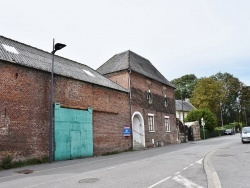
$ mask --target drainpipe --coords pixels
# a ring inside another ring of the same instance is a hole
[[[133,129],[132,122],[133,124],[132,115],[132,104],[131,89],[131,79],[130,78],[131,70],[129,67],[128,72],[129,76],[128,79],[129,93],[129,98],[130,112],[131,126],[131,145],[133,148]]]

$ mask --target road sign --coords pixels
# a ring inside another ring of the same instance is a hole
[[[123,130],[123,136],[130,136],[131,135],[131,131],[130,127],[124,127]]]

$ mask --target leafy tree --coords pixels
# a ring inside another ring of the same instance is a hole
[[[226,92],[224,92],[224,99],[221,99],[221,108],[224,124],[228,124],[232,122],[237,121],[241,118],[239,116],[240,108],[240,104],[239,97],[241,92],[242,86],[242,82],[240,82],[238,78],[235,78],[232,74],[226,73],[220,73],[220,72],[215,75],[212,76],[212,78],[216,80],[221,82],[221,85]],[[217,110],[217,116],[219,116],[221,112],[218,112]]]
[[[177,100],[181,100],[181,96],[183,99],[187,98],[191,98],[191,96],[195,86],[198,79],[197,78],[194,74],[189,74],[173,80],[171,82],[176,88],[175,93],[175,97]]]
[[[190,111],[185,119],[185,121],[191,122],[192,121],[199,121],[199,122],[201,126],[201,118],[203,118],[205,122],[205,128],[210,131],[214,130],[215,126],[216,128],[217,122],[216,117],[214,116],[212,112],[207,109],[196,109],[198,110],[194,110]]]
[[[244,122],[243,125],[246,126],[249,124],[250,124],[250,119],[249,115],[250,109],[250,86],[244,86],[243,85],[242,90],[240,97],[240,107],[241,107],[240,109],[242,122]]]
[[[203,109],[207,109],[214,113],[217,116],[215,117],[219,117],[218,114],[220,114],[220,102],[225,100],[225,96],[227,96],[226,91],[222,85],[222,83],[210,77],[211,78],[202,78],[198,80],[195,88],[194,89],[193,94],[190,100],[193,105],[197,108]]]

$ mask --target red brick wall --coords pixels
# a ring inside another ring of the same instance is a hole
[[[131,87],[136,88],[143,91],[148,91],[149,89],[152,93],[163,96],[166,95],[167,95],[168,98],[174,98],[174,90],[173,88],[156,81],[146,77],[138,74],[138,73],[133,72],[130,74],[131,82]]]
[[[49,125],[49,75],[38,71],[11,64],[0,62],[0,102],[0,114],[6,116],[10,121],[8,128],[5,132],[1,132],[0,141],[0,157],[10,155],[18,159],[21,159],[47,156],[49,147]]]
[[[156,141],[163,141],[164,144],[171,143],[176,143],[178,139],[177,140],[178,134],[176,124],[176,114],[175,103],[174,90],[173,88],[151,79],[136,73],[131,73],[131,77],[132,103],[132,113],[138,111],[142,114],[144,119],[145,133],[145,139],[146,145],[151,145],[153,139]],[[147,118],[149,113],[154,115],[154,120],[155,132],[149,132],[148,122]],[[163,121],[165,116],[169,116],[170,124],[171,128],[171,132],[165,132],[165,126]],[[152,104],[149,104],[147,100],[147,93],[149,89],[152,94],[153,98]],[[165,95],[169,99],[169,103],[167,109],[164,105],[164,99]]]
[[[130,124],[129,98],[128,93],[121,92],[96,85],[82,82],[81,81],[66,79],[63,77],[55,77],[55,84],[56,102],[61,103],[64,107],[75,108],[83,108],[92,107],[94,112],[93,115],[94,141],[94,154],[99,155],[108,152],[117,151],[121,151],[127,149],[131,146],[131,140],[128,138],[123,136],[122,132],[124,126],[129,126]]]
[[[121,86],[126,89],[129,89],[129,74],[127,70],[123,70],[125,71],[115,72],[117,73],[111,73],[107,75],[104,75],[108,78]]]
[[[176,122],[176,116],[175,101],[174,90],[173,88],[151,79],[132,71],[130,75],[131,85],[131,90],[132,114],[137,111],[141,113],[144,119],[145,133],[145,138],[146,146],[152,145],[152,138],[156,141],[163,141],[164,144],[171,143],[177,143],[178,138],[178,130]],[[126,88],[129,86],[124,83],[128,83],[129,77],[128,71],[120,71],[122,72],[112,73],[106,76],[117,83]],[[154,114],[154,123],[156,131],[154,133],[149,131],[147,121],[148,113]],[[163,122],[165,116],[169,116],[171,129],[171,132],[165,132],[165,126]],[[153,96],[153,103],[149,104],[147,100],[147,93],[149,89]],[[169,99],[169,103],[167,109],[164,105],[164,99],[165,95]]]
[[[50,73],[48,73],[33,69],[4,62],[0,62],[0,69],[1,73],[0,80],[0,118],[9,118],[10,122],[6,132],[6,127],[0,127],[0,158],[7,155],[11,155],[17,159],[24,159],[48,156],[49,144],[49,116],[50,78]],[[54,92],[55,98],[55,102],[61,103],[64,107],[84,109],[88,107],[92,107],[94,111],[93,115],[94,143],[94,154],[98,155],[106,152],[127,149],[131,146],[131,142],[129,138],[124,138],[122,134],[122,128],[130,124],[130,117],[128,93],[122,92],[88,83],[83,82],[56,75],[55,76]]]

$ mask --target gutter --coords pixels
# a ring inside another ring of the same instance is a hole
[[[130,114],[131,128],[131,147],[133,147],[133,133],[132,129],[133,131],[132,118],[132,103],[131,88],[131,79],[130,78],[131,70],[129,67],[128,71],[129,77],[128,78],[129,92],[129,100],[130,110]]]

